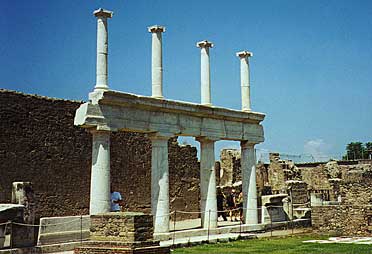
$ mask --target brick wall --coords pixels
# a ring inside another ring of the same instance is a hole
[[[36,194],[37,205],[36,212],[38,216],[55,216],[87,214],[89,209],[90,170],[91,162],[91,135],[83,129],[73,126],[75,111],[82,102],[62,100],[23,94],[4,90],[0,90],[0,190],[0,203],[10,202],[11,196],[11,184],[15,181],[28,181],[33,182],[33,187]],[[151,142],[141,134],[135,133],[111,133],[111,168],[112,182],[114,189],[122,193],[126,203],[125,210],[150,212],[151,160]],[[172,209],[194,211],[199,209],[199,167],[196,148],[188,146],[180,147],[175,139],[170,139],[169,144],[170,188],[171,205]]]

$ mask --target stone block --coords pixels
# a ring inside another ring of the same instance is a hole
[[[147,215],[143,213],[125,212],[117,212],[113,213],[107,213],[95,215],[91,215],[90,237],[92,240],[111,241],[118,241],[132,243],[130,242],[147,241],[151,241],[153,236],[153,219],[152,215]]]

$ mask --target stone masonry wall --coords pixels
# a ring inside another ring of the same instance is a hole
[[[319,166],[311,168],[301,168],[301,170],[302,180],[308,184],[308,188],[311,190],[331,190],[331,187],[329,183],[328,176],[326,173],[324,165],[319,165]]]
[[[313,229],[317,230],[326,234],[332,234],[341,236],[370,236],[372,232],[372,225],[369,225],[369,222],[372,222],[372,206],[341,206],[334,205],[330,206],[312,206],[312,223]]]
[[[0,203],[10,202],[12,181],[29,181],[33,183],[37,203],[36,210],[37,216],[57,216],[87,214],[89,209],[89,202],[91,155],[91,135],[83,129],[73,126],[74,115],[81,102],[63,100],[23,94],[5,90],[0,90],[0,199]],[[142,133],[111,133],[111,168],[112,184],[115,190],[121,192],[124,197],[125,204],[125,210],[151,212],[151,196],[150,192],[151,180],[151,143]],[[171,209],[194,211],[199,210],[199,167],[196,149],[190,146],[180,147],[175,139],[170,139],[169,144],[170,187]]]

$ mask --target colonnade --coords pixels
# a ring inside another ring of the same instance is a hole
[[[151,141],[152,147],[151,172],[151,205],[154,218],[154,233],[169,233],[169,176],[168,153],[168,141],[174,134],[156,132],[148,135]],[[110,211],[110,130],[92,130],[93,141],[90,207],[90,214],[96,214]],[[199,136],[195,139],[200,143],[200,190],[201,198],[200,203],[202,224],[203,228],[217,228],[217,220],[216,177],[214,166],[215,162],[215,143],[221,137],[211,137]],[[245,224],[257,224],[257,203],[254,143],[247,140],[241,140],[241,160],[244,219]],[[95,91],[108,90],[107,75],[108,38],[107,25],[107,18],[111,18],[113,13],[102,8],[93,12],[97,19],[97,66]],[[162,33],[166,28],[159,26],[148,27],[148,31],[152,33],[152,97],[163,100],[162,53]],[[210,91],[210,70],[209,49],[214,45],[210,42],[205,40],[196,44],[201,50],[201,104],[205,106],[212,106]],[[236,53],[241,61],[241,75],[242,111],[250,111],[249,72],[248,58],[253,54],[246,51]]]

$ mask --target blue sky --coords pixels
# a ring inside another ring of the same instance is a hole
[[[344,152],[346,144],[352,141],[372,142],[372,1],[313,0],[227,1],[206,0],[202,1],[151,0],[79,1],[74,0],[54,1],[22,1],[2,0],[0,48],[1,61],[0,76],[0,87],[35,94],[68,99],[86,100],[95,83],[96,21],[92,13],[94,9],[101,7],[114,11],[114,16],[109,22],[109,84],[111,89],[146,95],[151,95],[151,36],[147,31],[148,26],[156,24],[164,25],[167,30],[163,37],[164,69],[164,94],[166,98],[194,102],[200,102],[200,53],[195,43],[206,38],[216,45],[211,51],[211,70],[212,104],[240,110],[240,90],[239,61],[234,52],[242,50],[252,51],[254,55],[250,60],[252,110],[267,114],[264,124],[266,141],[257,148],[292,154],[312,153],[318,156],[339,156]],[[217,148],[228,146],[238,147],[238,143],[218,142]]]

